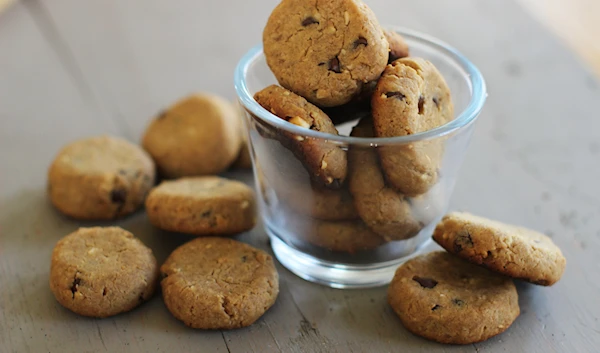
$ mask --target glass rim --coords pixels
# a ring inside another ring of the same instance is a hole
[[[396,26],[383,26],[408,38],[420,41],[442,53],[460,66],[467,74],[472,95],[467,107],[459,113],[455,119],[443,125],[426,131],[404,136],[384,137],[356,137],[340,135],[335,135],[303,128],[278,117],[258,104],[254,99],[247,86],[246,77],[252,63],[262,55],[264,55],[262,44],[257,45],[248,51],[239,61],[234,74],[234,84],[237,95],[243,106],[254,115],[269,124],[293,134],[318,139],[347,144],[368,144],[373,145],[400,144],[437,138],[466,127],[476,120],[484,105],[487,95],[485,80],[477,67],[465,56],[453,47],[435,37],[413,30]]]

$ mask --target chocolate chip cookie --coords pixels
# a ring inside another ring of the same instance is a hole
[[[348,153],[349,163],[349,186],[354,199],[354,203],[362,220],[375,232],[389,241],[406,239],[416,235],[421,228],[420,224],[413,218],[409,204],[401,194],[386,186],[383,174],[379,164],[379,159],[376,149],[370,146],[364,146],[352,145]],[[374,137],[372,121],[364,118],[352,130],[351,136],[358,137]]]
[[[384,34],[389,44],[389,56],[388,63],[390,64],[394,61],[401,58],[408,57],[410,53],[408,45],[403,37],[398,33],[394,31],[390,30],[384,30]]]
[[[267,63],[281,85],[302,96],[318,106],[325,107],[337,106],[348,102],[361,91],[363,84],[378,79],[387,64],[389,47],[384,34],[373,12],[361,0],[323,0],[311,1],[283,0],[272,12],[263,33],[263,45]]]
[[[48,193],[51,201],[58,210],[68,216],[83,220],[106,220],[118,218],[134,212],[144,201],[146,194],[155,183],[155,166],[149,155],[140,148],[120,138],[107,136],[99,136],[75,141],[62,148],[50,166],[48,173]]]
[[[131,310],[150,298],[154,292],[158,278],[158,266],[152,251],[131,233],[117,227],[82,228],[66,236],[57,243],[52,254],[49,287],[59,303],[77,314],[93,317],[107,317]]]
[[[445,216],[435,229],[433,239],[448,251],[478,265],[482,265],[491,270],[511,277],[525,280],[540,285],[549,286],[555,283],[561,278],[567,263],[560,249],[554,244],[550,238],[538,232],[521,227],[506,224],[470,214],[459,212],[454,212]]]
[[[339,188],[345,180],[347,171],[347,161],[346,152],[337,145],[332,143],[289,133],[282,133],[282,143],[289,148],[303,164],[316,183],[330,188]],[[336,135],[338,132],[328,116],[315,106],[302,97],[276,85],[272,85],[254,94],[254,98],[261,106],[280,118],[300,127]]]
[[[146,201],[146,209],[150,222],[159,229],[196,235],[230,235],[250,230],[256,225],[256,205],[253,190],[243,183],[218,177],[206,176],[183,178],[172,181],[164,181],[158,186],[151,190]]]
[[[387,66],[377,85],[372,101],[373,118],[376,135],[380,137],[403,136],[427,131],[445,124],[453,119],[453,106],[450,95],[450,91],[443,77],[433,64],[421,58],[401,58]],[[391,145],[380,148],[381,161],[387,179],[391,185],[405,195],[414,196],[425,193],[437,181],[439,165],[443,154],[443,140],[438,139],[417,142],[406,145]]]
[[[501,333],[511,325],[520,313],[517,290],[512,280],[471,264],[446,252],[433,252],[410,260],[398,268],[388,290],[388,301],[406,328],[414,334],[442,343],[457,344],[469,344],[479,342]]]
[[[171,313],[190,327],[204,329],[233,329],[251,325],[273,305],[279,292],[278,275],[271,256],[260,250],[243,243],[227,238],[204,237],[193,240],[176,249],[161,267],[162,278],[161,283],[164,302]]]
[[[148,127],[143,138],[142,145],[155,161],[161,175],[167,178],[217,174],[228,168],[238,157],[242,143],[242,136],[238,114],[233,106],[227,101],[217,96],[206,94],[195,94],[181,100],[155,118]]]

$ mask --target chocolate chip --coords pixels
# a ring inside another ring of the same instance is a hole
[[[143,294],[139,294],[141,295],[138,297],[139,302],[144,302],[145,298],[144,300]]]
[[[359,37],[354,43],[354,47],[355,49],[357,48],[361,45],[367,46],[368,45],[368,41],[363,37]]]
[[[331,59],[329,63],[329,70],[334,72],[337,73],[341,73],[340,63],[338,58],[336,57],[332,59]]]
[[[105,286],[103,289],[102,296],[106,296],[107,292],[107,288]]]
[[[423,96],[421,96],[419,97],[418,106],[418,114],[421,115],[424,113],[424,106],[425,100]]]
[[[459,307],[464,305],[464,301],[463,301],[459,299],[453,299],[452,302],[454,305],[460,306]]]
[[[454,252],[461,252],[463,249],[468,248],[472,248],[474,244],[473,243],[470,233],[466,229],[462,229],[457,235],[454,241],[454,245],[453,246]]]
[[[75,276],[73,281],[72,284],[71,291],[73,295],[73,299],[74,297],[74,293],[78,291],[78,286],[81,282],[81,279]]]
[[[400,92],[396,91],[393,91],[385,93],[386,98],[394,97],[400,100],[404,100],[406,96]]]
[[[332,179],[334,180],[330,183],[330,187],[332,188],[336,188],[336,189],[341,187],[342,183],[341,183],[340,179]]]
[[[115,203],[121,204],[125,202],[126,200],[127,193],[126,190],[122,189],[116,189],[112,190],[110,195],[111,199],[112,202]]]
[[[168,274],[164,272],[161,272],[160,275],[161,275],[161,279],[164,279],[168,277]]]
[[[304,19],[301,24],[305,27],[310,25],[313,24],[319,24],[319,23],[315,18],[311,16]]]
[[[212,213],[212,210],[208,210],[204,212],[201,215],[201,217],[205,218],[209,217]]]
[[[434,104],[435,104],[438,109],[439,109],[439,105],[440,103],[438,98],[437,97],[433,97],[432,100]]]
[[[543,280],[537,280],[532,282],[539,285],[547,286],[549,285],[549,281],[545,280],[541,279]]]
[[[247,261],[247,257],[245,254],[243,257],[242,255],[241,261],[245,263]]]
[[[157,119],[164,119],[167,115],[167,111],[165,110],[163,110],[158,114]]]
[[[325,62],[321,62],[317,65],[320,66],[322,66],[326,64]]]
[[[439,283],[435,280],[430,278],[425,278],[417,276],[414,276],[412,279],[420,284],[422,287],[431,289],[432,288],[433,288]]]
[[[441,306],[437,304],[430,310],[434,311],[440,308],[441,308]]]

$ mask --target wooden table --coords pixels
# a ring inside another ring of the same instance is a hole
[[[429,33],[455,45],[479,66],[488,80],[490,98],[480,120],[452,200],[452,207],[539,229],[551,235],[569,260],[563,280],[550,289],[518,283],[522,314],[507,332],[484,343],[460,347],[439,345],[410,335],[385,303],[386,288],[340,291],[305,282],[279,266],[282,290],[275,306],[253,326],[235,331],[202,331],[189,329],[169,315],[159,295],[133,312],[102,320],[78,317],[57,304],[47,286],[51,249],[58,239],[81,226],[96,225],[68,220],[52,209],[46,197],[46,169],[60,146],[76,138],[107,133],[138,141],[150,117],[174,100],[193,91],[211,91],[233,99],[232,79],[234,66],[243,53],[260,41],[262,28],[277,0],[259,1],[125,1],[29,0],[17,3],[0,17],[0,352],[214,352],[395,352],[416,351],[597,352],[600,348],[600,216],[600,163],[599,84],[577,59],[515,3],[506,0],[368,1],[383,23],[399,24]],[[143,211],[117,223],[140,237],[162,260],[187,237],[156,230],[149,225]],[[260,228],[238,238],[267,249],[266,235]]]

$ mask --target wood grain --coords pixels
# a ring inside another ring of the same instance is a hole
[[[569,260],[564,278],[551,289],[519,283],[521,315],[508,332],[480,344],[459,347],[438,345],[413,336],[405,330],[386,304],[385,288],[340,291],[305,282],[279,266],[282,293],[274,307],[252,327],[231,332],[189,330],[168,313],[159,295],[138,309],[113,318],[98,320],[78,317],[57,304],[47,286],[50,253],[57,239],[86,224],[66,219],[51,208],[45,196],[46,169],[59,147],[75,138],[110,132],[137,142],[150,117],[172,101],[190,92],[205,90],[233,98],[232,73],[238,58],[260,40],[262,26],[277,0],[212,2],[210,11],[198,0],[181,0],[176,3],[157,0],[101,1],[53,0],[16,2],[0,21],[0,219],[0,351],[13,352],[165,352],[182,351],[237,352],[463,352],[594,352],[600,344],[600,285],[597,256],[600,251],[600,194],[597,183],[600,177],[598,130],[596,104],[600,97],[598,82],[578,63],[578,59],[514,2],[502,0],[408,1],[402,2],[368,1],[383,23],[399,24],[427,32],[455,45],[479,66],[487,80],[490,95],[476,131],[452,199],[452,207],[549,232]],[[189,238],[153,229],[142,212],[116,223],[138,235],[163,261],[171,250]],[[266,250],[269,243],[262,228],[237,237]],[[251,175],[240,173],[229,175],[251,183]]]

